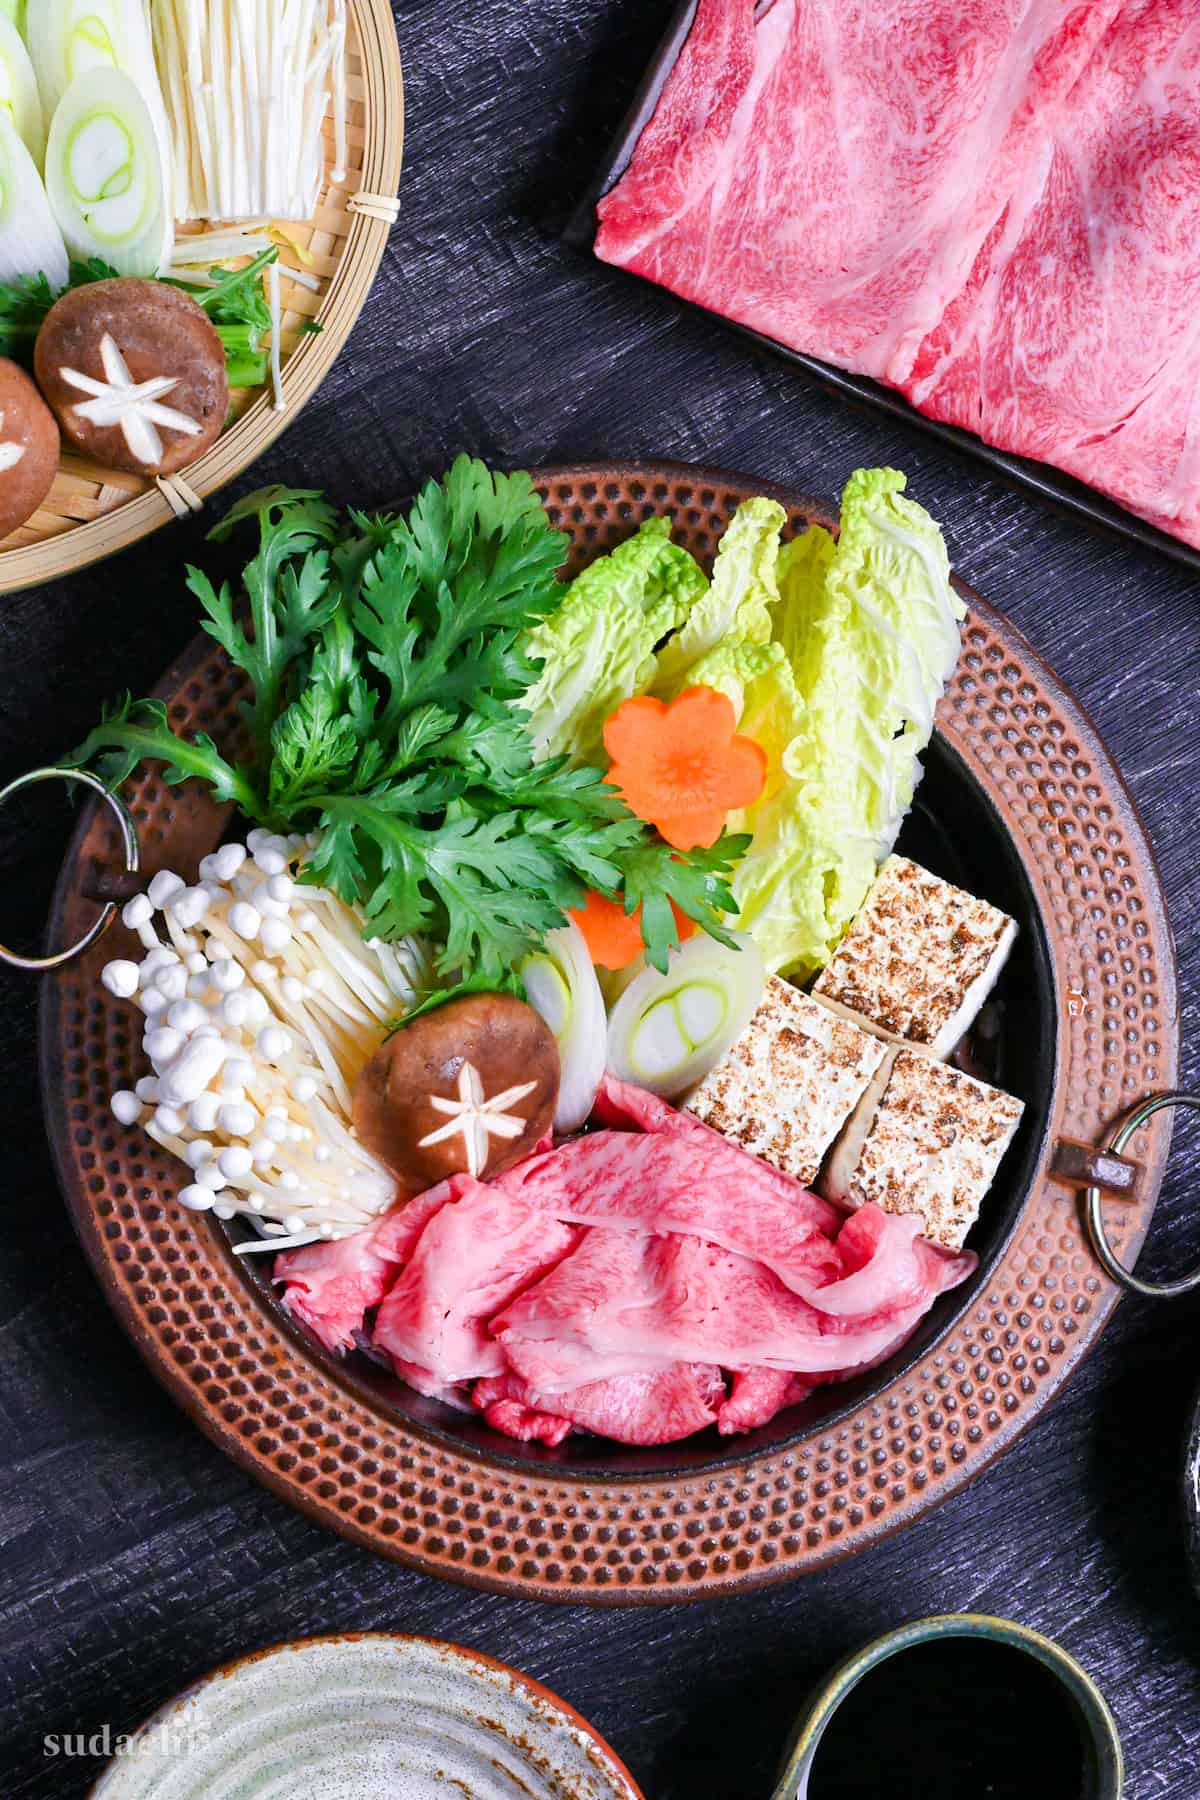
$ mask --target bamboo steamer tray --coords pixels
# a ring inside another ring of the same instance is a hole
[[[812,1572],[920,1518],[984,1470],[1043,1414],[1095,1344],[1122,1293],[1095,1256],[1077,1194],[1116,1120],[1177,1077],[1178,1011],[1173,944],[1155,861],[1130,795],[1086,713],[1005,617],[956,579],[967,608],[959,663],[942,700],[916,807],[899,845],[956,878],[1015,914],[1021,935],[1003,980],[1005,1061],[996,1078],[1026,1101],[1025,1118],[971,1237],[980,1265],[966,1284],[941,1298],[899,1354],[741,1438],[703,1437],[647,1451],[574,1436],[556,1450],[518,1444],[412,1391],[362,1358],[333,1359],[279,1307],[266,1270],[234,1255],[233,1228],[179,1206],[182,1166],[142,1134],[114,1122],[108,1099],[146,1072],[136,1014],[99,984],[109,957],[139,954],[134,937],[118,928],[44,983],[40,1030],[43,1107],[62,1189],[107,1301],[153,1372],[217,1446],[285,1501],[373,1552],[492,1592],[604,1605],[683,1601],[748,1590]],[[673,514],[676,538],[708,566],[733,508],[751,494],[771,493],[787,507],[789,535],[809,523],[836,524],[828,506],[765,481],[673,463],[582,465],[534,472],[553,524],[571,535],[570,575],[657,513]],[[167,788],[154,764],[137,772],[124,791],[142,843],[144,878],[169,867],[188,878],[234,820],[193,783]],[[209,731],[220,746],[237,742],[244,686],[210,636],[198,636],[157,688],[183,732]],[[54,948],[77,943],[97,911],[84,892],[121,860],[113,814],[100,800],[85,807],[59,878],[48,933]],[[1149,1227],[1170,1146],[1169,1115],[1159,1112],[1135,1136],[1136,1184],[1104,1206],[1111,1243],[1132,1264]]]
[[[347,24],[348,138],[345,181],[333,186],[333,130],[328,114],[325,123],[326,181],[317,210],[310,222],[286,224],[287,232],[312,260],[307,269],[320,281],[319,293],[286,277],[293,250],[280,251],[284,412],[275,411],[270,386],[233,392],[231,421],[210,450],[182,472],[188,487],[203,501],[254,463],[295,418],[329,371],[362,309],[383,255],[390,226],[383,209],[359,210],[368,195],[390,200],[396,195],[401,167],[404,126],[403,82],[395,25],[388,0],[349,0]],[[107,468],[69,451],[42,508],[0,544],[0,592],[11,592],[66,576],[137,541],[175,519],[183,502],[171,499],[153,479]],[[310,320],[321,324],[320,333],[304,331]]]

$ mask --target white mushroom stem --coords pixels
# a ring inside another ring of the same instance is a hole
[[[267,273],[268,300],[271,318],[270,363],[274,410],[281,413],[286,410],[286,400],[283,387],[282,372],[282,309],[279,264],[275,262],[268,266]]]
[[[406,1010],[432,976],[426,951],[416,940],[391,947],[362,939],[362,919],[327,890],[297,882],[307,844],[256,830],[246,846],[228,845],[203,860],[196,886],[164,871],[123,909],[124,924],[138,934],[147,952],[140,963],[118,958],[105,967],[101,980],[113,995],[133,1000],[146,1017],[143,1041],[154,1073],[112,1098],[113,1115],[125,1126],[141,1123],[149,1135],[188,1165],[192,1178],[179,1193],[183,1205],[224,1218],[245,1217],[275,1246],[341,1236],[362,1228],[393,1203],[396,1183],[354,1135],[351,1113],[353,1085],[393,1016]],[[152,920],[159,913],[170,943],[161,942]]]
[[[324,177],[323,121],[333,99],[334,183],[345,181],[348,131],[345,0],[157,0],[153,10],[154,39],[172,141],[176,179],[175,211],[179,217],[219,220],[271,217],[308,220],[316,210]]]

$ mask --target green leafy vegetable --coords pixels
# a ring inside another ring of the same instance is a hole
[[[889,852],[913,798],[921,755],[932,733],[934,708],[957,658],[963,605],[951,587],[945,546],[935,522],[904,495],[905,476],[887,469],[857,471],[846,487],[838,542],[816,526],[780,555],[780,599],[775,611],[776,636],[789,660],[748,685],[740,728],[765,745],[770,772],[763,796],[740,819],[753,837],[733,880],[742,928],[753,934],[771,969],[806,975],[824,964],[863,902],[880,860]]]
[[[538,756],[568,755],[574,762],[602,762],[604,721],[626,699],[650,686],[656,671],[655,647],[698,603],[708,588],[704,574],[688,552],[671,542],[669,519],[657,517],[645,521],[634,536],[588,566],[572,585],[566,599],[551,617],[528,633],[527,653],[543,660],[542,672],[521,703],[529,715]]]
[[[781,530],[787,519],[783,506],[767,497],[754,497],[740,504],[722,537],[715,560],[711,586],[661,652],[652,691],[664,698],[671,698],[689,686],[701,684],[696,667],[709,652],[739,644],[766,644],[772,636],[772,609],[779,599],[776,572]]]
[[[251,387],[265,384],[269,372],[267,355],[261,348],[263,337],[271,331],[272,318],[261,280],[263,271],[278,260],[278,248],[272,245],[235,271],[216,264],[208,271],[209,287],[198,286],[182,275],[172,280],[209,314],[225,349],[230,387]]]
[[[510,993],[521,1000],[526,998],[525,985],[520,975],[510,970],[496,979],[480,974],[467,976],[452,986],[438,988],[425,993],[400,1017],[389,1021],[386,1032],[388,1038],[417,1019],[440,1008],[451,1001],[472,993],[488,993],[501,992]]]
[[[688,856],[674,853],[633,816],[595,767],[573,767],[562,755],[539,761],[521,702],[540,672],[529,647],[537,627],[563,600],[557,574],[567,543],[551,529],[528,475],[498,475],[462,456],[443,479],[424,487],[406,516],[337,515],[315,491],[268,488],[241,500],[211,535],[223,541],[241,523],[256,525],[259,543],[237,590],[192,568],[187,579],[204,612],[204,626],[248,680],[246,758],[229,762],[205,737],[186,743],[173,732],[160,701],[125,702],[95,729],[73,758],[117,784],[144,757],[163,761],[168,782],[198,775],[255,821],[279,832],[318,832],[306,876],[363,907],[372,933],[388,940],[419,932],[441,946],[438,972],[501,986],[593,886],[641,912],[647,959],[662,968],[678,936],[670,902],[726,942],[718,917],[734,910],[727,877],[744,843],[733,839]]]
[[[87,761],[111,789],[119,787],[143,758],[163,759],[165,780],[172,785],[195,776],[209,782],[219,803],[234,802],[251,817],[259,818],[257,794],[243,774],[220,754],[209,734],[199,733],[191,741],[180,738],[171,730],[165,703],[156,699],[133,701],[128,694],[107,712],[87,742],[94,747],[86,757],[67,758],[69,767]]]
[[[249,602],[250,634],[242,626],[228,582],[216,592],[205,573],[188,566],[188,584],[207,614],[202,626],[223,648],[233,664],[247,675],[253,690],[253,699],[245,708],[255,743],[255,772],[261,775],[270,759],[275,722],[281,708],[285,682],[294,662],[308,645],[310,632],[319,632],[335,614],[341,598],[329,589],[329,558],[323,547],[336,535],[336,516],[317,491],[268,487],[239,500],[210,535],[222,542],[239,521],[257,519],[260,550],[243,571],[243,586]]]
[[[742,719],[747,703],[747,693],[774,673],[787,667],[787,657],[782,645],[776,642],[748,644],[736,641],[718,646],[701,657],[689,673],[689,685],[711,687],[727,696],[733,705],[738,719]]]
[[[44,274],[29,276],[0,287],[0,354],[25,363],[31,361],[33,345],[47,313],[63,292],[101,280],[117,278],[117,271],[99,258],[70,262],[66,287],[54,287]]]
[[[0,286],[0,354],[14,360],[29,361],[34,341],[45,317],[57,296],[44,274],[22,277],[10,284]]]
[[[642,906],[642,929],[646,961],[665,974],[670,950],[679,949],[679,937],[671,911],[671,902],[721,944],[732,947],[735,941],[718,922],[718,913],[734,911],[728,900],[727,870],[745,854],[750,844],[749,836],[724,834],[713,847],[682,853],[650,837],[624,855],[624,906],[629,915]]]

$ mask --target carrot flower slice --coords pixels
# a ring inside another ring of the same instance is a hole
[[[580,928],[588,947],[593,963],[614,970],[626,967],[638,954],[642,947],[639,912],[627,916],[621,902],[604,896],[595,890],[589,890],[583,907],[571,911],[570,916]]]
[[[607,898],[595,890],[589,890],[583,907],[571,911],[570,916],[581,929],[593,962],[613,971],[627,967],[643,950],[640,905],[633,914],[626,914],[621,901]],[[681,944],[687,940],[699,927],[678,909],[672,900],[672,907]]]
[[[751,804],[761,793],[766,777],[766,754],[753,739],[736,734],[736,716],[732,702],[716,689],[702,686],[687,689],[669,704],[647,696],[627,700],[609,717],[604,730],[605,747],[612,761],[607,780],[620,791],[634,815],[655,826],[666,841],[679,850],[711,846],[719,837],[729,811]]]

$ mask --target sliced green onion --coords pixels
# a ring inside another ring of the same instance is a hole
[[[746,937],[739,939],[740,948],[731,950],[705,935],[697,935],[672,954],[666,975],[648,966],[625,990],[612,1012],[608,1034],[608,1066],[618,1077],[666,1098],[676,1098],[699,1081],[718,1063],[745,1028],[760,1003],[766,972],[761,954]]]
[[[561,1072],[555,1130],[562,1133],[578,1130],[590,1115],[605,1064],[605,1008],[591,957],[579,927],[573,923],[550,934],[542,951],[527,959],[520,971],[528,1001],[548,1025],[558,1044]]]
[[[95,67],[72,82],[53,116],[46,155],[46,185],[50,200],[69,249],[78,257],[101,256],[123,275],[155,276],[169,263],[175,230],[167,204],[161,143],[150,111],[130,74],[112,67]]]
[[[44,159],[46,130],[41,100],[32,62],[25,44],[16,25],[9,16],[0,13],[0,111],[7,113],[40,170]]]
[[[26,277],[43,275],[55,292],[67,284],[69,272],[67,251],[33,159],[8,115],[0,109],[0,282],[11,283]]]
[[[226,359],[227,377],[230,388],[253,388],[265,385],[269,374],[267,353],[233,348],[226,344]]]

